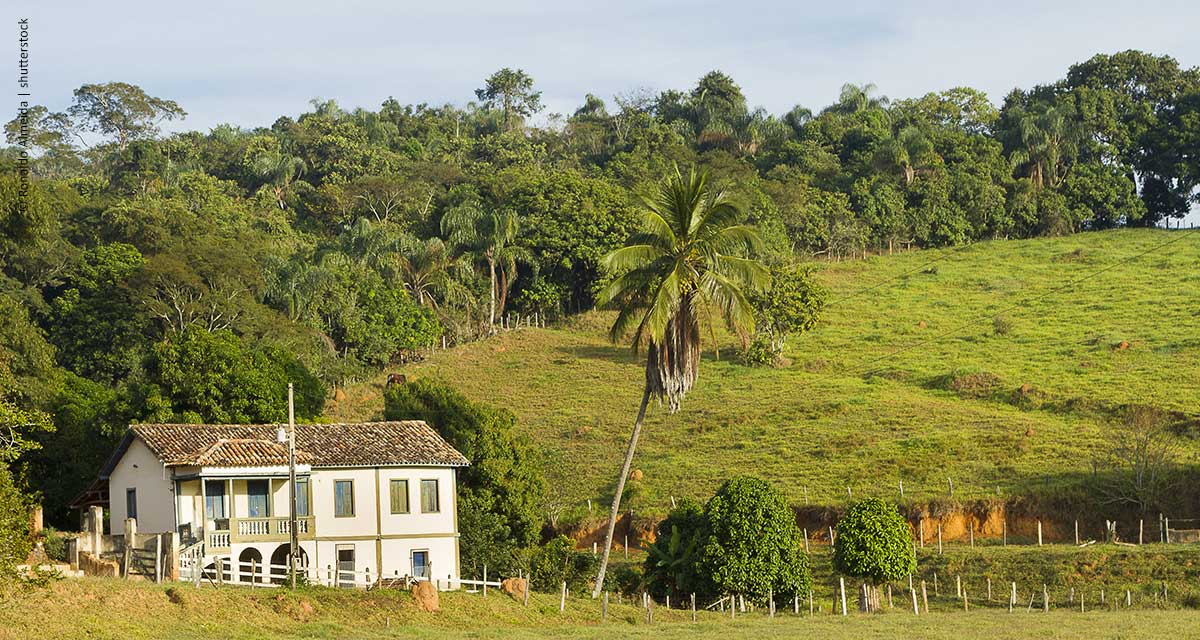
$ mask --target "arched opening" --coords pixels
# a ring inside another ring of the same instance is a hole
[[[270,570],[271,582],[278,584],[284,583],[288,578],[288,572],[287,567],[289,562],[290,544],[280,544],[272,553],[270,562],[271,566]],[[299,549],[298,570],[301,575],[306,575],[309,563],[307,555],[303,548]]]
[[[255,582],[265,582],[264,577],[266,573],[263,566],[263,560],[261,552],[255,548],[247,548],[241,552],[238,558],[238,572],[240,582],[251,582],[251,575],[255,577]]]

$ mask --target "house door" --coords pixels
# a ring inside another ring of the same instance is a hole
[[[339,545],[336,550],[337,558],[337,586],[354,588],[355,573],[355,550],[353,546],[347,546]]]
[[[431,568],[429,562],[429,552],[426,550],[413,550],[412,555],[413,576],[416,578],[423,578],[427,579],[431,578]]]

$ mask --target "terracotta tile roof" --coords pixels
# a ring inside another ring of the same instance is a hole
[[[297,458],[315,467],[403,465],[467,466],[469,461],[423,421],[390,421],[382,422],[296,425]],[[268,466],[286,463],[286,447],[275,442],[278,425],[136,424],[130,426],[130,432],[140,438],[166,466]]]
[[[222,439],[196,454],[192,460],[182,464],[201,466],[228,467],[288,465],[288,449],[286,445],[273,440],[241,439]],[[298,449],[296,454],[297,464],[312,464],[313,456],[307,452]]]

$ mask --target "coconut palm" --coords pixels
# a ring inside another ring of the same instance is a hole
[[[755,228],[740,223],[741,214],[721,190],[711,188],[707,174],[692,169],[685,177],[677,170],[661,186],[656,195],[644,203],[644,231],[631,237],[625,246],[605,256],[604,265],[611,272],[621,273],[600,292],[598,303],[620,309],[609,336],[617,342],[632,330],[632,345],[635,353],[645,346],[647,355],[643,396],[615,489],[595,594],[602,589],[620,503],[650,398],[665,401],[671,412],[677,411],[683,398],[697,380],[701,343],[701,321],[723,320],[730,329],[744,336],[753,331],[754,314],[744,292],[751,287],[763,287],[770,281],[766,268],[748,256],[762,243]]]
[[[503,313],[508,293],[516,277],[517,262],[528,262],[528,252],[515,244],[519,230],[519,219],[513,211],[486,211],[474,202],[450,209],[441,220],[441,227],[450,244],[487,266],[490,283],[489,325],[494,325],[497,313]]]

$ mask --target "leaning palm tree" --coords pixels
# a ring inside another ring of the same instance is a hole
[[[605,545],[594,594],[602,590],[621,500],[650,398],[665,401],[672,413],[678,410],[683,398],[697,380],[701,343],[701,320],[720,320],[743,337],[754,329],[753,311],[744,294],[748,288],[765,286],[769,279],[767,269],[749,256],[762,244],[756,229],[740,223],[741,213],[727,198],[725,192],[711,188],[707,174],[692,169],[686,177],[677,170],[661,186],[656,195],[644,202],[644,231],[631,237],[625,246],[605,256],[604,265],[611,272],[621,273],[600,292],[598,303],[620,309],[609,336],[617,342],[632,330],[632,345],[635,353],[644,346],[647,353],[643,396],[618,479],[612,503]]]

